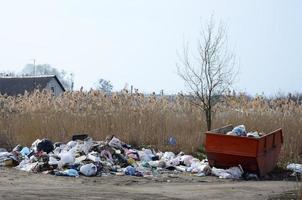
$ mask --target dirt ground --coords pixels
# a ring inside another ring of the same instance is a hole
[[[210,176],[204,177],[199,177],[183,174],[176,174],[172,175],[164,174],[154,178],[149,178],[122,176],[113,176],[113,175],[98,177],[81,177],[77,178],[65,177],[60,177],[49,175],[29,173],[16,170],[17,169],[0,167],[0,199],[8,200],[15,199],[29,200],[38,199],[44,200],[49,199],[123,199],[200,199],[243,199],[247,200],[252,199],[278,199],[282,196],[293,198],[296,196],[296,191],[301,185],[294,181],[243,181],[225,180]]]

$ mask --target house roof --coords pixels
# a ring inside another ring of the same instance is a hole
[[[54,77],[64,92],[66,90],[58,79],[56,75],[46,75],[44,76],[34,76],[14,77],[0,77],[0,93],[2,94],[13,95],[24,94],[25,90],[29,92],[31,92],[35,90],[36,89],[42,89],[46,87],[48,82],[52,80]]]

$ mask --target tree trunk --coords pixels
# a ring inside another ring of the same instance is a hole
[[[211,130],[212,120],[211,109],[206,109],[205,112],[206,117],[207,129],[209,132]]]

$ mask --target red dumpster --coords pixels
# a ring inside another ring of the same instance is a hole
[[[261,176],[262,176],[271,171],[276,165],[283,141],[282,129],[278,129],[270,133],[266,134],[259,138],[248,137],[244,137],[229,135],[225,134],[233,129],[233,125],[229,125],[224,127],[210,131],[206,132],[205,149],[210,165],[221,168],[226,168],[241,165],[244,170],[249,172],[256,173]]]

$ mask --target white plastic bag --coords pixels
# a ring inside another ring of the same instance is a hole
[[[93,151],[89,153],[87,157],[87,159],[88,159],[94,162],[100,162],[100,157],[99,157],[97,152]]]
[[[175,154],[172,152],[165,152],[162,157],[162,158],[166,160],[170,160],[174,158],[175,158]]]
[[[74,155],[70,152],[64,152],[60,154],[60,159],[59,163],[60,167],[61,167],[68,164],[74,164],[75,160],[75,159]]]
[[[148,162],[152,160],[152,158],[154,155],[150,149],[144,149],[143,147],[142,151],[138,151],[139,157],[139,158],[141,161],[145,161]]]
[[[37,146],[41,141],[42,140],[39,139],[35,140],[32,144],[31,148],[35,153],[37,150]]]
[[[241,166],[237,167],[232,167],[228,169],[224,170],[226,169],[220,169],[213,167],[212,170],[212,174],[219,177],[219,178],[230,179],[238,179],[242,176],[243,172],[242,168],[241,167]]]
[[[288,165],[287,164],[287,169],[290,170],[294,171],[294,172],[302,174],[302,164],[298,164],[292,163]]]
[[[97,168],[94,164],[90,163],[91,164],[88,164],[81,166],[80,171],[83,175],[88,176],[92,176],[96,175],[97,171]]]
[[[29,172],[34,170],[34,169],[38,164],[38,162],[31,163],[29,159],[25,159],[21,161],[17,167],[16,165],[16,169],[19,169],[20,170]]]
[[[203,161],[200,161],[196,159],[191,159],[193,160],[190,167],[188,168],[187,169],[188,172],[195,173],[200,173],[209,174],[211,173],[211,169],[208,163]]]
[[[181,172],[186,172],[188,167],[184,166],[183,166],[179,165],[181,166],[176,166],[175,169]]]
[[[259,138],[260,136],[258,132],[256,130],[255,132],[251,132],[247,133],[247,137],[252,137]]]
[[[114,137],[113,137],[108,144],[110,146],[115,148],[122,149],[122,144],[120,140],[118,138]]]
[[[184,163],[184,165],[189,166],[187,167],[191,166],[192,162],[192,161],[194,157],[190,155],[184,155],[180,157],[180,161]]]
[[[76,146],[77,144],[77,142],[75,141],[70,141],[66,144],[69,149],[70,149]]]
[[[59,164],[59,160],[58,160],[55,158],[51,156],[49,158],[48,164],[51,165],[58,165]]]
[[[175,157],[177,158],[174,158],[170,160],[166,161],[166,165],[169,166],[174,166],[174,167],[179,165],[180,163],[180,157]]]

